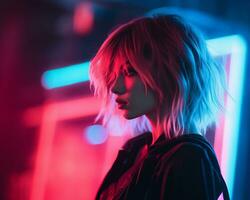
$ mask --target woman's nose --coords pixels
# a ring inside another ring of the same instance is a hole
[[[125,89],[124,79],[121,75],[119,76],[118,76],[116,80],[114,82],[111,88],[111,92],[115,94],[120,95],[124,93],[125,93],[126,87]]]

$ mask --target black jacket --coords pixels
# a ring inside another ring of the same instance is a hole
[[[223,191],[224,200],[229,200],[228,191],[224,180],[221,174],[218,162],[214,151],[211,145],[207,142],[203,136],[196,134],[186,134],[167,141],[163,133],[151,147],[152,133],[148,132],[130,139],[126,142],[122,150],[120,150],[116,159],[103,181],[96,196],[96,200],[102,199],[109,200],[113,199],[115,200],[120,199],[129,200],[133,199],[158,200],[217,200]],[[132,170],[132,176],[124,175],[122,179],[129,184],[118,184],[123,174],[132,169],[138,153],[146,145],[148,148],[147,154],[136,170]]]

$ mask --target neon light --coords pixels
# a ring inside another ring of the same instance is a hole
[[[45,105],[43,110],[42,117],[41,125],[39,134],[39,138],[37,150],[35,160],[34,174],[33,175],[31,193],[30,199],[33,200],[42,200],[44,199],[45,189],[45,183],[47,179],[49,165],[48,164],[50,159],[52,147],[56,126],[57,113],[55,107],[54,107],[50,105]]]
[[[75,32],[82,35],[89,33],[92,29],[94,24],[94,15],[92,5],[90,2],[80,2],[80,3],[76,5],[74,12],[73,23],[73,27]]]
[[[57,116],[57,121],[74,119],[78,117],[87,117],[92,115],[96,115],[100,109],[100,101],[96,98],[92,96],[87,96],[89,97],[85,97],[77,99],[69,100],[61,102],[54,102],[49,104],[53,109],[57,111],[58,115]],[[40,107],[36,107],[28,109],[24,112],[23,117],[23,121],[26,126],[34,127],[35,126],[39,126],[41,122],[42,118],[42,114],[44,109],[43,106],[38,106]]]
[[[96,114],[100,108],[99,103],[97,98],[91,97],[84,97],[84,98],[67,101],[63,102],[55,103],[47,103],[42,107],[38,107],[32,108],[28,110],[24,114],[24,122],[31,120],[33,116],[40,115],[42,118],[35,118],[35,120],[40,120],[39,122],[37,121],[28,122],[29,125],[40,125],[38,144],[36,156],[35,165],[30,196],[30,200],[40,200],[44,199],[45,190],[45,186],[47,179],[49,163],[55,131],[56,131],[56,126],[59,121],[69,119],[80,117],[84,117]]]
[[[223,134],[223,142],[221,166],[221,170],[226,180],[230,196],[232,197],[234,183],[236,163],[239,135],[239,130],[240,116],[242,101],[242,97],[244,78],[245,64],[247,47],[245,41],[240,35],[235,35],[209,40],[207,43],[209,49],[214,56],[231,54],[231,63],[229,76],[228,81],[228,92],[233,98],[228,97],[227,100],[226,105],[225,122]]]
[[[103,126],[99,125],[94,125],[87,127],[85,130],[85,134],[84,134],[86,138],[90,144],[94,144],[95,145],[104,143],[107,139],[108,138],[108,134],[106,130]]]
[[[88,76],[89,70],[89,62],[84,62],[86,63],[77,64],[73,65],[51,70],[49,70],[43,73],[42,78],[42,85],[47,89],[51,89],[55,88],[62,87],[78,83],[88,81],[89,79],[89,74]]]

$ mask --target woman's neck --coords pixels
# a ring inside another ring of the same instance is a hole
[[[152,145],[153,145],[163,132],[163,129],[159,127],[152,127]]]
[[[147,115],[147,117],[149,120],[151,124],[152,130],[152,146],[160,136],[160,135],[165,132],[164,131],[163,124],[161,123],[157,123],[157,121],[155,115],[156,114],[150,114],[152,115]],[[199,132],[195,125],[193,124],[189,126],[189,128],[184,130],[185,133],[196,133],[198,134]]]
[[[152,146],[155,142],[160,136],[163,132],[163,129],[162,124],[157,123],[157,121],[155,115],[156,114],[150,114],[152,115],[147,115],[147,117],[150,122],[152,129]]]

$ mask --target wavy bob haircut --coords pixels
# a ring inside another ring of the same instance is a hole
[[[110,89],[118,71],[115,67],[114,62],[117,57],[122,57],[129,62],[137,72],[145,87],[145,91],[150,88],[156,95],[157,106],[156,113],[158,125],[162,125],[165,134],[168,139],[183,134],[188,134],[191,127],[195,127],[199,134],[204,134],[208,125],[215,122],[218,111],[223,110],[223,100],[225,89],[225,80],[223,68],[214,61],[208,51],[204,40],[199,33],[179,16],[175,15],[157,15],[159,16],[142,17],[131,21],[116,28],[106,39],[91,62],[90,71],[90,81],[91,87],[96,95],[101,98],[102,102],[101,109],[95,121],[101,118],[104,125],[111,131],[116,132],[120,130],[131,132],[135,135],[145,131],[152,131],[149,122],[144,115],[132,120],[127,120],[120,116],[115,104],[114,97]]]

